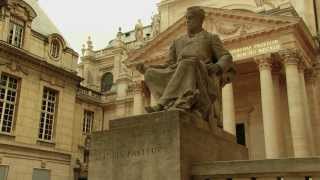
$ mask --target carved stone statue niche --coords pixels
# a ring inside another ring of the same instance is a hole
[[[135,67],[140,73],[144,74],[146,84],[154,97],[158,99],[158,104],[154,106],[146,107],[148,113],[172,109],[178,109],[193,113],[203,120],[221,123],[221,88],[226,84],[231,82],[236,73],[231,54],[224,47],[218,35],[210,33],[204,30],[202,26],[205,18],[205,11],[199,7],[191,7],[187,9],[186,18],[187,34],[175,40],[170,47],[168,61],[164,64],[147,66],[143,64],[139,64]]]

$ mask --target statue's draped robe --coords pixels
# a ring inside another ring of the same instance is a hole
[[[221,108],[221,87],[232,79],[235,72],[232,57],[228,51],[224,48],[221,41],[218,36],[205,31],[201,31],[192,37],[186,35],[174,41],[169,51],[169,60],[162,66],[148,68],[145,74],[145,81],[153,96],[159,100],[159,104],[163,105],[167,109],[174,108],[183,109],[188,111],[200,113],[205,120],[209,119],[213,115],[217,118],[221,117],[219,108]],[[218,64],[222,70],[222,74],[218,76],[214,75],[209,77],[208,70],[214,63]],[[224,56],[227,58],[220,58]]]

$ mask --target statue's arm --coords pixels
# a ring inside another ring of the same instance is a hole
[[[223,72],[227,72],[230,68],[234,68],[233,62],[232,60],[232,56],[228,50],[224,48],[223,44],[218,35],[212,35],[212,41],[211,39],[212,49],[214,53],[215,59],[216,57],[217,63],[215,63],[221,67]]]
[[[217,61],[216,64],[217,65],[221,68],[222,78],[222,85],[229,83],[234,79],[236,72],[235,66],[234,65],[232,56],[228,50],[224,48],[223,44],[221,40],[218,35],[212,35],[212,39],[211,41],[212,45],[212,49],[214,53],[214,55]]]

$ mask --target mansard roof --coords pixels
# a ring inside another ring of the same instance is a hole
[[[32,29],[37,32],[43,35],[47,36],[54,33],[61,34],[58,29],[52,21],[43,10],[39,5],[37,0],[23,0],[27,3],[34,9],[37,15],[37,17],[33,20],[32,25]]]

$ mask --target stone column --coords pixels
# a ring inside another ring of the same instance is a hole
[[[234,98],[233,91],[233,87],[232,83],[226,85],[225,86],[222,90],[222,98],[223,122],[223,126],[224,130],[234,135],[236,135],[236,126],[235,111]]]
[[[272,64],[270,55],[263,55],[256,58],[256,61],[259,65],[260,76],[261,96],[262,112],[263,118],[264,134],[265,142],[266,158],[269,159],[279,158],[281,153],[279,146],[280,144],[277,130],[279,121],[277,120],[276,111],[275,97],[274,92],[274,87],[271,70]]]
[[[142,82],[140,81],[138,81],[134,83],[134,95],[133,110],[133,114],[136,115],[143,114],[144,110],[144,100],[143,93]]]
[[[320,114],[319,107],[320,109],[319,103],[319,99],[317,95],[317,88],[318,84],[317,83],[318,73],[315,67],[314,69],[310,70],[309,69],[305,75],[306,89],[307,98],[309,106],[310,114],[310,124],[312,131],[312,137],[314,150],[313,155],[320,155],[320,143],[316,140],[320,138],[320,133],[318,129],[320,128]]]
[[[308,135],[308,142],[311,155],[313,155],[315,151],[314,146],[313,136],[313,132],[311,124],[311,117],[310,108],[308,100],[307,92],[306,88],[305,75],[305,66],[301,63],[299,67],[300,82],[301,84],[302,90],[303,104],[304,110],[305,120],[307,131],[306,131]]]
[[[304,103],[302,94],[302,86],[300,81],[300,77],[298,68],[298,64],[301,62],[301,58],[299,50],[286,50],[280,53],[282,57],[285,68],[287,87],[288,102],[290,123],[292,136],[293,147],[293,151],[294,157],[306,157],[311,155],[309,148],[308,139],[307,127],[306,127],[304,110]]]

